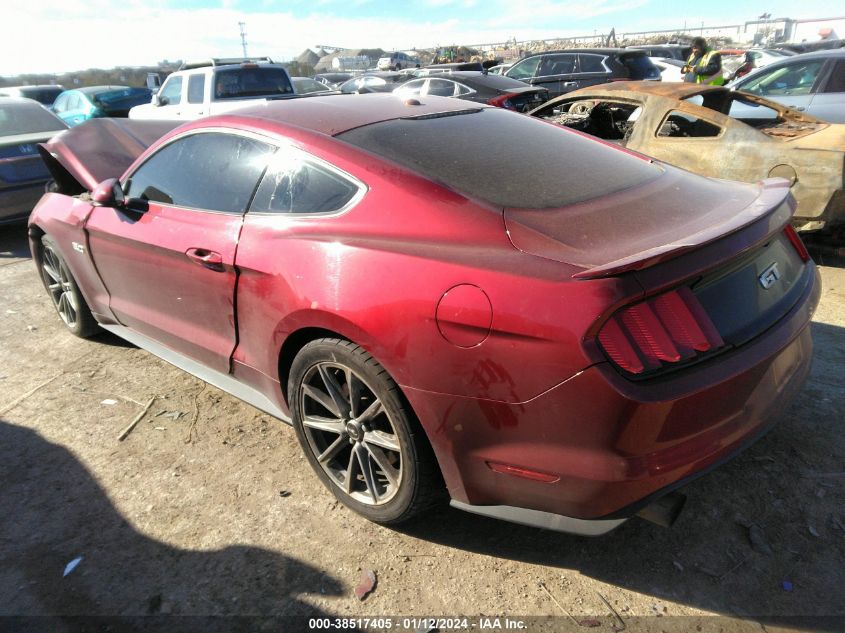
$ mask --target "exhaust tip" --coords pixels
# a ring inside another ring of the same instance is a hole
[[[662,497],[638,512],[637,516],[648,521],[667,528],[672,526],[681,513],[686,502],[687,496],[678,492],[672,492]]]

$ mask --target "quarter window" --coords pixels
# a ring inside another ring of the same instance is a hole
[[[164,204],[197,209],[237,213],[245,211],[271,153],[276,149],[270,145],[238,135],[219,133],[199,133],[176,140],[165,146],[138,168],[127,184],[127,197]]]
[[[338,211],[348,204],[359,191],[359,186],[330,169],[324,167],[306,159],[299,153],[293,150],[280,150],[273,160],[260,184],[250,208],[250,212],[269,213],[328,213]]]

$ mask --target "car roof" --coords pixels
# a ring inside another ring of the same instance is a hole
[[[129,86],[121,85],[102,85],[98,86],[93,86],[83,87],[75,90],[87,95],[95,94],[106,91],[115,90],[121,90],[129,88]]]
[[[225,115],[200,119],[195,124],[200,127],[219,125],[221,119],[246,118],[281,126],[294,126],[330,136],[334,136],[355,128],[389,120],[426,115],[447,115],[452,112],[475,110],[484,106],[446,97],[424,97],[405,99],[389,93],[376,93],[353,96],[347,95],[323,95],[266,102]]]
[[[23,105],[33,107],[44,108],[41,103],[34,99],[23,97],[18,97],[4,96],[0,98],[0,105]]]
[[[576,48],[552,50],[535,53],[525,56],[525,58],[539,55],[543,55],[563,53],[580,53],[603,54],[607,55],[627,53],[630,54],[640,54],[645,55],[645,51],[640,49],[622,48],[599,47],[597,48]]]

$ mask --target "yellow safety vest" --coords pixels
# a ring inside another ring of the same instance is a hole
[[[719,86],[723,85],[725,82],[721,69],[714,74],[707,76],[695,75],[696,80],[695,83],[713,85]],[[705,67],[709,64],[711,57],[716,53],[712,50],[705,53],[702,57],[698,65]],[[694,69],[693,63],[694,59],[694,55],[692,52],[687,61],[688,66]]]

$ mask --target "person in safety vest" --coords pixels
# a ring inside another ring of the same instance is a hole
[[[724,78],[722,72],[722,66],[721,55],[708,47],[705,39],[697,36],[692,43],[692,51],[686,63],[681,72],[685,74],[684,81],[701,84],[724,85]]]

